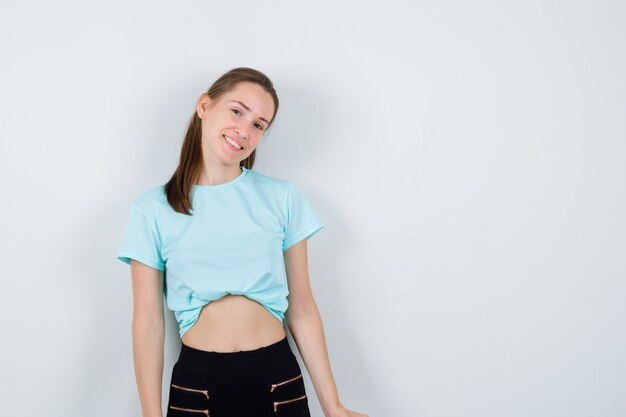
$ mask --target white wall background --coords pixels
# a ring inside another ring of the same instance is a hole
[[[327,227],[310,241],[310,271],[341,400],[347,407],[377,417],[408,416],[431,417],[622,416],[626,415],[626,220],[626,6],[621,1],[457,1],[314,2],[260,1],[4,2],[0,5],[0,118],[2,313],[0,412],[1,416],[140,416],[133,366],[131,338],[132,292],[129,267],[115,259],[132,199],[143,190],[167,180],[176,166],[185,126],[199,95],[223,72],[236,66],[250,66],[265,72],[275,83],[282,103],[275,127],[260,148],[255,170],[294,181],[308,195]],[[168,312],[164,391],[180,346],[173,313]],[[323,416],[309,378],[305,373],[313,417]]]

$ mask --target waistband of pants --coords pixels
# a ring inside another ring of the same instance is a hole
[[[182,343],[178,360],[175,366],[186,371],[195,373],[210,374],[217,376],[256,374],[262,374],[277,366],[293,361],[297,361],[288,343],[286,335],[282,340],[270,345],[251,350],[232,352],[221,352],[207,351],[191,347]]]

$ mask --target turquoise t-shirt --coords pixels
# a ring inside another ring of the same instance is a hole
[[[165,272],[164,294],[168,308],[174,312],[179,325],[181,338],[195,323],[203,306],[228,294],[243,295],[260,303],[282,323],[288,306],[288,287],[283,252],[296,243],[313,235],[324,227],[316,213],[304,196],[292,182],[262,174],[241,166],[242,173],[232,181],[214,186],[194,185],[192,192],[192,215],[181,214],[171,208],[164,192],[164,184],[145,191],[133,201],[124,237],[116,258],[130,265],[131,258]]]

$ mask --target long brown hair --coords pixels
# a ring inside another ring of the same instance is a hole
[[[171,178],[165,185],[164,189],[170,206],[176,211],[184,214],[191,215],[191,194],[192,188],[201,173],[203,161],[201,143],[202,134],[201,129],[201,120],[195,110],[189,122],[187,130],[182,147],[178,166]],[[207,93],[212,100],[216,100],[223,94],[232,90],[241,82],[252,82],[261,86],[272,97],[275,106],[274,113],[268,125],[268,129],[272,124],[278,111],[279,101],[271,80],[260,71],[246,67],[238,67],[228,71],[221,76],[212,84]],[[256,154],[256,148],[247,158],[241,161],[240,165],[252,170]]]

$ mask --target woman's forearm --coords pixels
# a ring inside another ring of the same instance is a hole
[[[134,368],[143,417],[162,417],[162,385],[164,361],[164,323],[154,325],[138,320],[133,320],[132,329]]]
[[[296,313],[289,317],[288,324],[289,328],[310,376],[319,401],[325,415],[328,417],[332,415],[334,410],[340,405],[337,389],[331,369],[326,343],[322,321],[314,300],[307,306],[306,310],[300,313]]]

